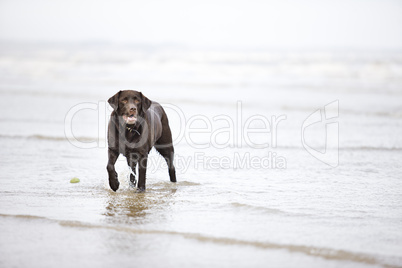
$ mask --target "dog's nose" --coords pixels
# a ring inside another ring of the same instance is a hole
[[[130,112],[135,112],[137,109],[134,107],[133,106],[130,110]]]

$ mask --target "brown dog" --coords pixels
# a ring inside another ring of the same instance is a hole
[[[131,90],[120,91],[109,99],[108,101],[114,110],[111,115],[108,127],[108,161],[107,168],[109,179],[109,184],[112,190],[116,191],[119,187],[118,177],[114,166],[119,155],[122,154],[127,158],[127,163],[131,167],[130,182],[131,186],[135,188],[136,180],[136,167],[138,162],[139,168],[138,191],[145,191],[147,161],[149,151],[154,147],[165,159],[167,163],[171,182],[176,182],[175,168],[173,163],[174,155],[174,151],[171,132],[168,122],[167,115],[160,104],[150,100],[140,92]]]

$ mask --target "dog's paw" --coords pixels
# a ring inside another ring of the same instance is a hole
[[[109,184],[111,189],[116,192],[118,190],[120,182],[119,184],[119,181],[116,179],[111,179],[113,180],[109,180]]]
[[[140,187],[142,188],[137,188],[136,191],[136,193],[144,193],[145,191],[145,187]]]

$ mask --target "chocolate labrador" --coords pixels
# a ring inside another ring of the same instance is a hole
[[[154,147],[166,160],[171,182],[176,182],[175,168],[173,163],[174,155],[174,150],[172,142],[172,137],[166,113],[160,104],[150,100],[140,92],[131,90],[124,90],[117,93],[108,100],[108,102],[114,110],[111,115],[108,127],[108,161],[107,168],[109,179],[109,184],[112,190],[117,191],[119,187],[119,183],[117,174],[115,170],[115,164],[119,155],[122,154],[126,157],[128,165],[131,167],[132,172],[130,175],[130,185],[135,188],[136,180],[136,166],[139,165],[139,176],[138,180],[137,191],[145,191],[147,161],[150,150]]]

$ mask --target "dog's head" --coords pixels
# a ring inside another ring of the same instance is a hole
[[[118,116],[122,116],[125,123],[131,125],[136,123],[139,117],[144,117],[146,110],[151,106],[151,101],[140,92],[132,90],[123,90],[125,91],[120,91],[110,98],[109,98],[108,102],[112,107]]]

